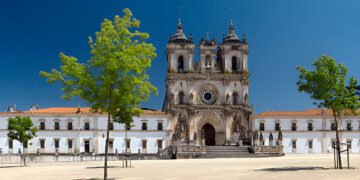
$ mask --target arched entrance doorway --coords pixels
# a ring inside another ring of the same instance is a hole
[[[210,124],[209,123],[205,124],[202,128],[202,137],[203,137],[205,141],[205,145],[210,146],[214,146],[215,144],[215,130],[213,126]]]

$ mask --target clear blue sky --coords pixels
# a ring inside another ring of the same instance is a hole
[[[301,65],[308,67],[315,58],[322,54],[329,54],[349,68],[349,74],[360,78],[359,54],[360,50],[360,1],[316,0],[276,0],[272,1],[264,0],[260,1],[252,0],[205,0],[201,1],[187,0],[108,0],[104,1],[96,0],[77,1],[71,0],[40,0],[34,1],[16,0],[0,1],[0,96],[0,111],[5,110],[8,105],[15,104],[21,109],[28,109],[30,105],[36,103],[42,107],[59,106],[77,106],[77,100],[69,102],[60,98],[61,94],[60,85],[49,85],[38,75],[40,70],[48,70],[59,67],[60,63],[58,56],[59,52],[64,52],[69,55],[75,56],[84,61],[89,57],[87,42],[88,36],[92,36],[104,18],[112,18],[117,14],[121,14],[123,8],[128,7],[133,11],[135,17],[141,21],[141,30],[150,33],[150,41],[156,46],[158,55],[149,71],[151,82],[158,87],[159,95],[151,97],[148,102],[143,103],[143,107],[160,109],[163,102],[165,86],[164,82],[166,71],[165,47],[170,33],[176,31],[177,19],[181,17],[185,32],[188,36],[192,32],[196,43],[209,32],[210,36],[220,41],[223,34],[227,33],[230,19],[232,19],[239,37],[243,32],[247,34],[249,46],[250,92],[250,100],[254,105],[257,113],[269,110],[302,110],[313,107],[311,99],[305,94],[298,93],[296,88],[297,72],[294,66]]]

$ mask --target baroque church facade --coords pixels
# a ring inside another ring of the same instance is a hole
[[[252,112],[249,102],[249,82],[248,59],[248,46],[245,35],[240,40],[236,34],[234,26],[231,21],[228,35],[223,38],[220,45],[215,39],[202,39],[198,45],[199,55],[199,60],[195,63],[194,58],[196,45],[193,41],[193,37],[187,38],[183,30],[183,27],[179,19],[176,35],[171,35],[167,44],[167,64],[166,91],[163,110],[170,114],[169,124],[172,134],[170,138],[171,144],[176,145],[187,144],[211,146],[216,145],[234,144],[241,145],[250,145],[252,133],[252,124],[250,121],[250,116]]]

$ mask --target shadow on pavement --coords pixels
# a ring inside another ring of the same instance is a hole
[[[75,180],[102,180],[102,178],[85,178],[87,179],[83,178],[85,179],[72,179]],[[117,180],[114,178],[108,178],[108,180]]]
[[[27,166],[0,166],[0,168],[11,168],[24,167],[29,167]]]
[[[91,167],[85,167],[88,169],[95,169],[102,168],[103,170],[104,166],[93,166]],[[120,168],[120,166],[108,166],[108,170],[110,168]]]
[[[278,168],[268,168],[256,170],[254,171],[263,171],[274,172],[291,171],[300,171],[317,170],[328,170],[331,168],[317,167],[282,167]]]

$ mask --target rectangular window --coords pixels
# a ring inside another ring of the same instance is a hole
[[[58,149],[59,147],[59,139],[56,139],[54,140],[55,144],[55,148]]]
[[[45,122],[40,122],[40,128],[38,129],[43,130],[45,130],[46,129],[45,124]]]
[[[331,130],[335,131],[336,130],[335,123],[331,123]]]
[[[55,128],[54,126],[55,130],[60,130],[60,123],[59,122],[55,122],[55,126],[54,124]]]
[[[13,140],[9,139],[8,142],[9,146],[8,144],[9,149],[13,149]]]
[[[90,123],[89,122],[85,122],[85,128],[83,129],[87,130],[90,130]]]
[[[130,139],[127,139],[126,142],[126,149],[130,149],[130,144],[131,146],[130,141],[131,143]]]
[[[163,131],[163,123],[162,122],[158,122],[157,127],[157,129],[161,131],[162,129]]]
[[[109,130],[114,130],[114,124],[115,123],[111,122],[109,124]]]
[[[260,131],[264,131],[265,127],[264,123],[260,123]]]
[[[348,122],[347,125],[347,130],[350,131],[352,130],[352,127],[351,122]]]
[[[43,149],[45,148],[45,139],[40,139],[40,148]]]
[[[310,140],[308,142],[309,149],[313,149],[313,142],[314,141]]]
[[[309,122],[308,125],[308,130],[311,131],[313,130],[313,123]]]
[[[280,131],[280,123],[276,122],[278,123],[275,123],[275,131]]]
[[[68,129],[68,130],[72,130],[73,129],[73,125],[72,122],[68,122],[68,127],[67,125]]]
[[[291,130],[294,131],[298,130],[297,129],[296,123],[294,121],[291,126]]]
[[[296,140],[292,140],[292,148],[295,149],[296,149]]]
[[[145,149],[147,148],[147,140],[142,140],[142,148]]]
[[[159,140],[157,141],[158,145],[158,149],[162,149],[162,140]]]
[[[147,123],[146,122],[142,122],[142,130],[147,130]]]
[[[23,148],[28,148],[28,142],[24,142],[23,144]]]
[[[352,148],[352,141],[351,140],[347,140],[347,144],[349,150],[350,149]]]
[[[68,139],[68,148],[71,149],[73,148],[73,140],[72,139]]]
[[[111,138],[109,141],[109,149],[113,149],[113,140]]]

